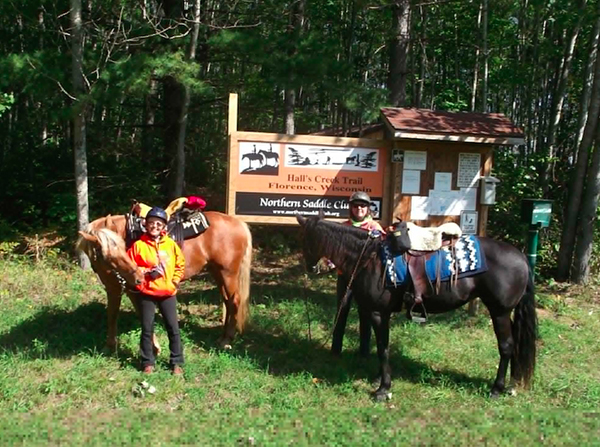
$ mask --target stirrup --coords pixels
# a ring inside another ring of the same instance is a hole
[[[415,302],[411,307],[408,312],[410,316],[410,319],[414,322],[422,324],[427,322],[427,312],[425,307],[423,303],[420,304],[422,311],[421,316],[417,316],[413,315],[413,310],[416,304]]]

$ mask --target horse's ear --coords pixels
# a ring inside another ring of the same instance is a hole
[[[306,224],[307,220],[308,219],[299,214],[296,214],[296,218],[298,222],[301,226],[304,226]]]
[[[77,232],[79,233],[81,237],[91,243],[95,244],[99,244],[99,242],[96,236],[90,234],[82,231]]]
[[[325,215],[323,209],[321,208],[320,207],[318,216],[319,220],[324,219]]]
[[[113,220],[111,214],[110,214],[106,216],[106,228],[110,229],[115,227],[114,221]]]

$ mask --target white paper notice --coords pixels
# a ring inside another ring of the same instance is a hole
[[[420,171],[416,170],[408,170],[404,169],[402,175],[402,194],[420,194]]]
[[[450,191],[451,189],[452,177],[452,173],[448,172],[436,172],[434,178],[434,190],[439,191]]]
[[[479,177],[480,166],[481,162],[481,154],[477,153],[459,153],[458,171],[457,178],[457,187],[467,187],[474,186]]]
[[[404,166],[403,164],[404,169],[415,170],[426,170],[427,152],[423,151],[405,151],[404,156]]]
[[[411,211],[410,220],[427,220],[429,216],[428,208],[429,206],[429,198],[425,196],[411,196]]]
[[[461,198],[464,202],[464,210],[468,210],[472,211],[476,210],[477,202],[477,187],[472,187],[470,188],[461,188],[460,190]]]
[[[429,199],[430,199],[429,208],[429,214],[434,215],[450,216],[455,215],[460,215],[461,211],[464,210],[465,202],[461,198],[460,191],[440,191],[430,190]]]

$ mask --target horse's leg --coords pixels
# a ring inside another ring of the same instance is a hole
[[[240,297],[238,291],[238,276],[222,270],[218,271],[214,268],[213,275],[218,283],[222,295],[224,316],[223,317],[223,334],[217,344],[222,348],[227,349],[231,349],[231,344],[236,334],[237,318],[238,311],[240,304]]]
[[[141,314],[140,309],[140,303],[137,294],[128,292],[127,294],[134,308],[136,314],[139,319]],[[161,347],[155,332],[153,334],[153,343],[154,355],[157,356],[161,353]]]
[[[352,301],[352,292],[348,290],[348,296],[346,296],[348,282],[342,276],[338,275],[336,286],[337,304],[337,312],[334,321],[334,328],[332,336],[332,340],[331,353],[336,356],[341,354],[346,324]]]
[[[509,363],[513,352],[514,346],[510,317],[510,313],[507,313],[499,315],[492,315],[492,320],[495,333],[497,338],[500,357],[500,360],[497,375],[491,390],[491,396],[496,397],[505,390],[505,379]]]
[[[360,340],[359,355],[362,357],[368,357],[370,353],[370,345],[372,329],[371,316],[369,312],[364,310],[359,307],[359,326]]]
[[[122,295],[120,284],[115,286],[106,286],[107,298],[107,317],[108,322],[106,347],[112,352],[116,351],[117,345],[117,321],[121,303]]]
[[[376,336],[377,346],[377,352],[380,364],[380,371],[381,379],[379,388],[376,390],[374,395],[376,400],[381,401],[391,397],[390,391],[391,385],[391,368],[389,362],[389,331],[390,313],[371,312],[371,317]]]

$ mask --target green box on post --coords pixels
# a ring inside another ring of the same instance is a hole
[[[522,204],[521,217],[522,221],[531,225],[538,225],[543,228],[549,227],[553,200],[527,198],[522,200]]]

